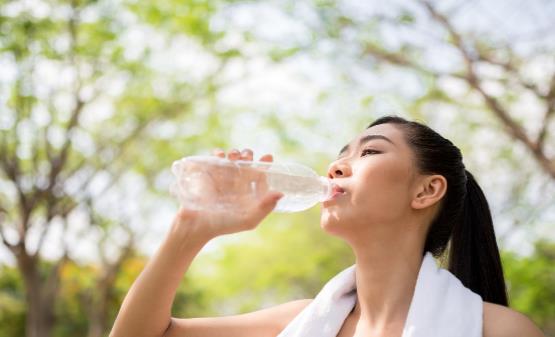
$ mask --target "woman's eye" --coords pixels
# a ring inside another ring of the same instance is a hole
[[[361,156],[365,156],[367,154],[378,154],[382,152],[370,149],[366,149],[362,151]]]

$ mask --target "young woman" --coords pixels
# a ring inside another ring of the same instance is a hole
[[[328,175],[342,192],[321,206],[321,229],[346,241],[356,256],[356,304],[345,320],[337,336],[344,337],[360,336],[401,337],[424,254],[430,252],[437,257],[449,250],[449,270],[466,287],[483,298],[483,337],[529,336],[542,337],[541,331],[524,315],[509,309],[502,269],[489,207],[482,191],[470,173],[465,169],[459,149],[426,125],[391,116],[378,119],[342,149],[337,159],[329,166]],[[270,213],[281,196],[278,192],[269,192],[256,204],[241,205],[242,212],[238,214],[212,214],[184,209],[179,210],[163,243],[131,288],[123,303],[110,336],[115,337],[171,337],[275,337],[312,301],[308,299],[294,301],[256,312],[233,316],[209,318],[171,318],[171,306],[178,285],[194,257],[209,240],[220,235],[253,229]],[[226,156],[231,160],[253,160],[252,151],[246,149],[241,152],[233,150]],[[264,155],[260,161],[272,161],[272,155]],[[216,156],[225,157],[224,151],[216,151]]]

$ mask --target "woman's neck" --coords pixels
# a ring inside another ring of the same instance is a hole
[[[357,302],[352,313],[362,325],[377,331],[386,330],[390,325],[404,326],[414,291],[422,260],[422,247],[414,247],[415,240],[406,240],[409,242],[399,243],[394,247],[384,241],[371,243],[367,242],[359,246],[353,246],[356,258],[356,270]]]

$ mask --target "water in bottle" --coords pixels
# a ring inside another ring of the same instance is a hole
[[[176,181],[170,190],[179,200],[183,206],[193,209],[206,210],[225,210],[236,209],[246,202],[253,202],[270,190],[285,194],[278,202],[274,210],[278,212],[293,212],[305,210],[320,202],[327,200],[332,196],[333,186],[330,179],[320,176],[310,168],[296,163],[257,162],[240,160],[234,161],[214,156],[189,156],[174,162],[172,166],[172,172],[176,177]]]

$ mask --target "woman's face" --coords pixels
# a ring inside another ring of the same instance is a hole
[[[342,149],[336,160],[330,164],[328,171],[328,177],[345,191],[333,199],[323,203],[321,211],[321,227],[330,233],[342,236],[350,236],[354,238],[361,233],[377,234],[384,231],[390,232],[397,227],[401,226],[411,215],[411,202],[414,190],[416,171],[414,164],[414,155],[405,140],[401,129],[391,124],[383,124],[369,128],[363,132]]]

